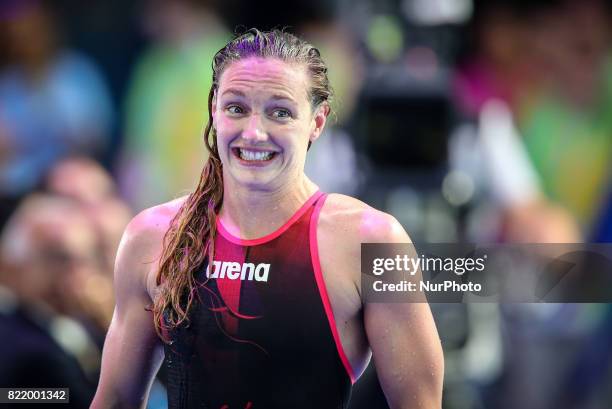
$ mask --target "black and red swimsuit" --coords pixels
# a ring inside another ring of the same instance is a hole
[[[168,392],[169,408],[238,409],[274,409],[279,408],[338,409],[347,408],[354,375],[340,342],[319,262],[316,236],[318,216],[326,196],[318,191],[279,230],[259,239],[243,240],[231,235],[219,221],[212,268],[204,267],[198,272],[198,300],[190,311],[189,323],[174,330],[169,334],[172,342],[164,347],[168,373]]]

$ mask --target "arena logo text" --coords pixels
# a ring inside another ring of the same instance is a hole
[[[214,261],[212,275],[210,272],[210,266],[207,266],[206,273],[206,277],[220,279],[226,278],[232,280],[237,280],[260,281],[267,282],[270,268],[270,264],[262,263],[256,265],[253,263],[243,263],[223,261]]]

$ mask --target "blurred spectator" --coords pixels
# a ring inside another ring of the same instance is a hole
[[[113,270],[115,255],[124,230],[132,216],[130,209],[118,195],[115,184],[110,175],[101,165],[92,159],[84,157],[71,157],[60,162],[53,167],[46,178],[46,189],[51,192],[75,199],[82,204],[84,210],[92,221],[100,237],[104,261],[103,272],[111,276]]]
[[[469,118],[477,118],[485,103],[493,99],[504,101],[513,110],[535,90],[540,79],[540,72],[529,56],[528,48],[532,39],[529,32],[530,17],[536,9],[543,7],[541,2],[528,2],[509,0],[474,0],[474,11],[472,19],[466,31],[464,52],[460,59],[453,85],[453,90],[461,111]]]
[[[103,271],[104,263],[100,250],[101,244],[95,225],[83,207],[72,199],[43,194],[36,194],[26,198],[8,222],[2,236],[2,260],[10,271],[20,271],[20,273],[6,273],[6,280],[14,279],[16,292],[27,302],[42,303],[57,312],[83,321],[94,334],[103,335],[110,321],[114,304],[113,299],[111,278]],[[34,292],[35,296],[29,297],[30,290]]]
[[[468,174],[482,185],[484,190],[493,198],[500,212],[498,237],[515,242],[581,242],[583,234],[578,226],[578,217],[566,203],[558,200],[545,189],[545,175],[536,164],[537,160],[521,135],[523,113],[544,89],[543,81],[548,75],[538,58],[534,44],[538,42],[535,30],[541,16],[557,7],[556,0],[538,3],[502,0],[496,0],[491,2],[476,1],[474,19],[471,25],[471,51],[465,56],[459,67],[454,83],[454,90],[458,106],[468,120],[476,122],[477,128],[470,134],[464,130],[454,135],[450,145],[451,167]],[[547,43],[552,43],[554,39],[549,38]],[[541,27],[537,30],[547,30]]]
[[[519,124],[529,156],[540,178],[543,192],[551,200],[565,207],[576,219],[586,237],[593,238],[611,180],[612,146],[612,65],[610,17],[602,0],[575,1],[565,0],[559,6],[548,8],[539,13],[530,28],[532,52],[546,80],[537,96],[519,110]]]
[[[85,204],[94,204],[105,200],[116,195],[115,185],[110,174],[98,163],[94,160],[90,158],[82,156],[73,156],[62,160],[52,167],[46,177],[46,188],[52,192],[73,198]]]
[[[82,288],[83,297],[90,297],[89,302],[98,302],[99,319],[95,319],[98,325],[90,329],[99,345],[102,345],[103,337],[108,327],[114,306],[114,298],[108,295],[113,291],[109,288],[111,282],[116,252],[124,230],[133,215],[126,203],[118,197],[116,187],[110,175],[99,163],[90,158],[77,156],[65,159],[54,166],[47,176],[45,186],[47,191],[70,199],[79,205],[80,210],[88,217],[98,236],[100,246],[98,252],[101,264],[100,269],[101,274],[97,276],[99,289],[91,286]],[[150,409],[167,407],[166,390],[157,379],[153,384],[148,403]]]
[[[71,403],[78,407],[87,407],[93,395],[92,387],[99,370],[100,350],[90,334],[105,329],[112,312],[112,286],[109,278],[100,273],[98,238],[90,219],[78,204],[71,199],[39,194],[27,197],[7,223],[0,240],[1,325],[4,343],[0,350],[0,385],[24,387],[69,387]]]
[[[174,198],[193,189],[208,155],[200,136],[208,116],[207,108],[209,91],[212,83],[212,69],[210,63],[214,54],[225,44],[229,35],[208,3],[191,0],[148,0],[143,15],[144,29],[154,42],[138,61],[128,91],[126,102],[125,148],[122,154],[120,169],[121,191],[136,211]]]
[[[612,137],[610,78],[608,18],[602,1],[551,0],[540,2],[496,0],[491,2],[477,2],[475,33],[478,40],[475,52],[461,66],[454,85],[458,102],[466,116],[475,121],[477,130],[457,133],[453,141],[455,162],[485,186],[489,200],[492,196],[502,217],[500,226],[503,240],[533,243],[552,243],[575,242],[591,236],[595,214],[600,213],[609,184]],[[525,407],[536,409],[590,407],[601,407],[605,399],[600,386],[606,383],[609,354],[602,353],[601,345],[609,342],[609,322],[605,306],[584,304],[541,304],[537,305],[501,305],[500,313],[503,342],[503,372],[494,385],[484,406],[508,408]]]
[[[0,74],[0,224],[6,220],[20,198],[36,187],[47,170],[58,160],[67,154],[76,152],[101,153],[105,147],[113,118],[112,107],[106,87],[96,67],[85,57],[73,51],[62,48],[53,17],[40,1],[32,0],[24,1],[10,0],[0,4],[0,40],[6,48],[6,63]]]

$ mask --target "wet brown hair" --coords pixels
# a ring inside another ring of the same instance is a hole
[[[203,138],[210,155],[202,172],[196,189],[188,197],[177,213],[165,235],[156,281],[160,291],[153,304],[154,321],[157,333],[164,341],[170,342],[164,334],[188,320],[188,312],[196,296],[196,284],[195,272],[200,270],[207,261],[211,263],[214,255],[214,239],[216,235],[216,219],[223,200],[223,187],[222,166],[217,147],[216,131],[213,126],[212,115],[214,98],[219,87],[219,81],[224,70],[233,62],[250,57],[273,58],[290,63],[305,64],[310,80],[310,87],[308,94],[313,111],[322,104],[330,102],[332,93],[327,74],[327,68],[318,50],[312,45],[288,32],[277,30],[263,32],[256,29],[251,29],[238,36],[217,52],[213,59],[213,80],[208,99],[208,121],[204,130]]]

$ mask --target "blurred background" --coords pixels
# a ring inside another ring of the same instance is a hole
[[[231,0],[89,0],[0,0],[0,336],[0,387],[69,387],[73,407],[88,407],[96,387],[104,336],[113,311],[112,270],[115,252],[124,227],[137,211],[184,194],[194,187],[207,155],[200,136],[206,118],[212,55],[235,33],[253,26],[264,29],[282,26],[318,45],[327,64],[336,96],[333,122],[308,153],[307,172],[325,191],[350,194],[397,217],[415,242],[558,243],[612,242],[612,4],[605,0],[295,0],[291,2]],[[612,307],[606,304],[433,304],[433,310],[446,353],[444,409],[515,408],[604,409],[612,407]],[[372,366],[355,387],[351,408],[387,408]],[[166,407],[163,368],[152,390],[149,408]]]

